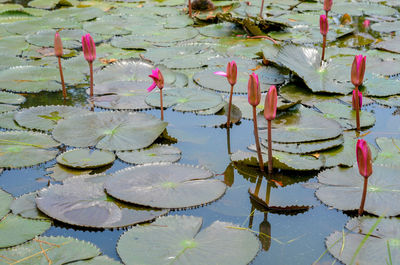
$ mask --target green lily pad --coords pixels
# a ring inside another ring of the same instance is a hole
[[[341,124],[344,129],[356,129],[356,113],[351,107],[340,103],[334,102],[321,102],[313,105],[323,113],[325,118],[332,119],[336,121]],[[360,128],[370,127],[374,125],[376,120],[373,114],[369,112],[365,111],[360,111]]]
[[[127,29],[125,25],[128,25],[129,20],[125,17],[123,17],[115,15],[106,15],[108,16],[103,16],[93,21],[87,22],[83,24],[83,29],[88,32],[93,34],[114,35],[126,35],[131,33],[131,30]]]
[[[45,18],[41,17],[43,18],[38,18],[27,20],[14,22],[6,25],[5,27],[8,32],[21,35],[25,35],[33,33],[39,30],[48,29],[54,28],[52,29],[66,29],[81,28],[81,24],[79,22],[72,20],[64,19],[56,17],[52,18]]]
[[[181,157],[181,151],[177,147],[157,144],[154,144],[148,148],[140,150],[135,151],[121,152],[117,152],[116,154],[118,158],[125,162],[135,164],[157,163],[160,162],[171,162],[169,163],[177,162]]]
[[[85,149],[73,149],[63,153],[59,155],[56,159],[58,163],[69,167],[81,169],[92,168],[96,168],[104,166],[113,163],[116,157],[114,153],[108,151]]]
[[[74,115],[91,113],[88,110],[81,108],[60,105],[58,106],[39,106],[21,110],[15,114],[14,118],[17,123],[21,126],[26,128],[38,130],[43,131],[49,131],[53,130],[56,125],[62,120],[66,119]]]
[[[91,174],[95,171],[92,169],[75,169],[63,166],[59,164],[57,164],[53,166],[46,169],[46,172],[48,172],[46,176],[50,176],[53,180],[58,181],[62,181],[68,178],[75,176],[86,175]],[[100,173],[102,172],[98,172],[96,173]]]
[[[220,104],[223,100],[222,96],[214,92],[208,91],[203,90],[195,88],[179,88],[175,89],[162,90],[163,98],[163,106],[167,108],[171,106],[173,110],[180,111],[197,111],[209,109],[214,107]],[[148,95],[145,100],[148,105],[155,107],[160,107],[160,91],[156,91]]]
[[[164,24],[164,28],[171,29],[173,29],[184,28],[188,26],[192,26],[194,23],[193,19],[184,14],[177,15],[167,16],[166,19],[166,23]]]
[[[66,0],[33,0],[29,2],[29,6],[36,8],[51,9],[55,8],[57,4],[58,5],[59,4],[67,6],[71,6],[73,5]]]
[[[25,102],[26,98],[25,97],[18,94],[6,92],[0,91],[0,103],[13,104],[20,104],[24,102]]]
[[[335,96],[328,94],[323,94],[313,93],[312,91],[305,87],[297,84],[293,84],[291,83],[281,87],[279,90],[279,94],[284,98],[293,102],[300,101],[304,105],[311,107],[313,107],[316,103],[327,100],[331,100],[335,99]]]
[[[384,40],[375,45],[376,48],[392,52],[399,53],[400,53],[400,45],[399,47],[400,42],[400,38],[399,37],[395,37],[393,38]]]
[[[368,66],[366,66],[367,70],[365,71],[370,72],[371,72],[375,74],[387,77],[396,75],[400,73],[400,64],[398,59],[394,60],[389,60],[368,62]],[[371,75],[364,76],[367,80],[363,83],[364,87],[367,84],[371,77]],[[373,74],[372,77],[374,76]]]
[[[384,105],[390,107],[400,107],[400,96],[391,96],[393,97],[381,98],[374,98],[374,101],[382,105]]]
[[[48,259],[52,260],[52,264],[66,264],[74,261],[85,260],[100,255],[100,250],[92,244],[88,242],[78,240],[74,238],[58,236],[59,237],[38,237],[35,239],[26,243],[12,248],[0,249],[0,264],[7,265],[9,260],[18,261],[18,264],[25,265],[37,264],[38,265],[48,265],[49,263]],[[42,251],[46,251],[46,255],[41,255]]]
[[[10,208],[13,214],[21,216],[25,218],[34,219],[45,220],[49,220],[49,218],[37,209],[35,199],[37,192],[33,192],[22,195],[11,202]]]
[[[53,10],[47,14],[46,13],[45,18],[61,18],[80,22],[85,21],[92,20],[98,17],[100,17],[107,14],[100,9],[95,7],[81,7],[77,8],[73,7],[69,7],[71,8],[64,8]]]
[[[57,150],[50,150],[48,149],[60,145],[48,135],[37,133],[15,131],[13,132],[9,132],[0,132],[0,167],[9,168],[27,167],[46,162],[54,158],[58,152]]]
[[[157,219],[152,225],[146,226],[137,226],[126,232],[121,236],[117,246],[117,252],[125,264],[184,264],[188,262],[192,264],[202,264],[204,261],[204,253],[207,253],[207,263],[225,265],[248,264],[253,260],[260,248],[260,244],[255,236],[248,230],[227,222],[216,221],[204,230],[200,231],[202,221],[202,217],[186,216],[170,216]],[[154,247],[154,244],[158,245],[157,250],[158,255],[148,255]],[[221,253],[229,253],[229,255],[221,255]],[[160,244],[160,242],[165,242],[165,244]]]
[[[336,138],[341,135],[343,130],[339,123],[330,119],[325,118],[319,113],[313,110],[301,106],[293,110],[285,112],[272,121],[272,142],[290,143],[311,142],[321,140],[326,140]],[[262,115],[259,115],[257,119],[259,128],[267,128],[267,123],[265,119]],[[266,130],[262,130],[258,133],[262,139],[266,139],[267,135]]]
[[[331,254],[345,264],[351,264],[354,254],[356,256],[353,263],[361,265],[372,265],[387,264],[388,259],[395,262],[400,259],[400,255],[398,246],[399,242],[399,236],[400,222],[399,218],[387,218],[379,219],[375,217],[371,217],[363,216],[364,217],[353,218],[348,221],[345,227],[350,230],[350,233],[346,233],[345,235],[341,232],[336,231],[328,236],[326,240],[326,246]],[[359,252],[358,252],[358,248],[366,238],[366,235],[370,235],[363,245]],[[371,228],[377,223],[379,224],[370,233]]]
[[[9,37],[4,37],[0,39],[0,52],[1,52],[8,55],[20,55],[22,50],[28,48],[29,44],[25,41],[25,37],[23,36],[7,36]]]
[[[242,30],[244,29],[238,28],[235,24],[231,23],[225,22],[224,23],[214,24],[199,28],[199,32],[203,35],[209,37],[219,38],[226,37],[233,37],[239,34],[243,34],[246,33]]]
[[[28,63],[25,59],[11,55],[0,55],[0,61],[1,59],[0,66],[0,70],[4,70],[9,68],[12,67],[18,66],[27,65]],[[1,46],[0,48],[0,53],[1,51]]]
[[[13,199],[12,195],[4,191],[0,188],[0,219],[4,217],[9,211],[10,209],[10,205],[13,200]]]
[[[339,146],[344,143],[344,139],[340,135],[340,137],[334,139],[302,143],[286,143],[272,142],[272,148],[273,150],[285,152],[297,154],[302,154],[313,153],[324,150]],[[268,139],[262,139],[261,143],[262,147],[264,153],[267,153],[268,143]]]
[[[293,154],[284,152],[277,151],[273,151],[273,167],[279,169],[285,170],[306,171],[319,170],[323,165],[322,161],[312,156],[306,155]],[[256,152],[246,152],[239,150],[231,155],[231,161],[245,163],[243,164],[254,166],[259,166],[259,164]],[[263,161],[265,166],[267,166],[268,158],[267,153],[262,153]]]
[[[151,220],[168,212],[165,210],[156,210],[149,208],[138,207],[126,204],[115,200],[107,195],[104,191],[103,184],[108,177],[104,175],[95,175],[93,176],[80,176],[64,180],[63,184],[52,185],[39,191],[36,199],[37,207],[48,216],[65,223],[79,226],[101,228],[111,228],[124,227]]]
[[[384,5],[376,4],[365,2],[366,3],[360,2],[354,2],[350,3],[335,3],[332,7],[332,12],[339,14],[343,14],[347,13],[351,16],[373,15],[384,16],[390,16],[396,14],[397,12],[394,8],[388,7]]]
[[[314,92],[321,92],[339,94],[348,94],[354,89],[350,82],[350,76],[348,68],[336,63],[323,63],[321,67],[320,62],[321,59],[319,50],[314,48],[310,48],[292,45],[285,45],[278,52],[275,62],[282,64],[289,69],[297,74],[301,78],[302,78],[308,87]]]
[[[151,82],[147,82],[117,81],[110,81],[95,85],[94,92],[97,96],[94,97],[94,102],[95,106],[106,109],[121,110],[143,110],[152,108],[147,103],[146,105],[145,99],[148,95],[147,89],[151,84]]]
[[[49,221],[27,219],[13,214],[9,214],[0,220],[0,249],[3,248],[18,245],[32,239],[38,235],[43,233],[50,228],[51,224]]]
[[[118,48],[127,49],[143,50],[147,50],[149,48],[153,47],[153,46],[150,42],[143,40],[138,39],[137,36],[133,35],[126,35],[124,36],[112,38],[111,45]]]
[[[224,101],[223,106],[219,105],[217,109],[220,108],[218,113],[212,120],[210,119],[203,122],[202,122],[201,126],[206,127],[216,127],[214,128],[221,127],[226,127],[227,117],[228,112],[229,110],[228,103]],[[242,117],[242,114],[240,109],[233,104],[232,103],[231,109],[231,113],[230,120],[231,118],[231,123],[235,124],[239,122]],[[212,114],[204,112],[202,113],[197,112],[197,114],[202,115],[212,115]]]
[[[84,115],[76,115],[59,122],[53,131],[53,137],[64,144],[76,147],[83,147],[94,146],[100,149],[113,150],[132,150],[146,147],[153,143],[156,138],[161,134],[168,124],[163,122],[151,115],[143,113],[115,112],[98,112]]]
[[[378,146],[381,150],[378,154],[374,164],[394,168],[400,169],[400,166],[398,162],[400,158],[400,140],[392,138],[380,137],[376,139],[376,142]]]
[[[8,112],[17,110],[19,107],[14,105],[2,104],[0,104],[0,113]]]
[[[366,76],[367,80],[362,84],[366,87],[366,93],[368,96],[377,97],[383,97],[395,95],[400,94],[400,81],[399,81],[395,79],[391,79],[381,78],[375,75],[368,75]]]
[[[102,255],[103,256],[98,256],[88,260],[86,260],[70,263],[70,265],[122,265],[121,263],[114,260],[106,256]]]
[[[179,164],[162,163],[158,164],[148,164],[124,169],[117,172],[112,175],[105,184],[105,188],[108,194],[120,200],[136,204],[159,208],[170,208],[174,209],[192,207],[206,204],[216,200],[222,196],[225,192],[226,188],[225,184],[219,180],[209,178],[213,177],[213,173],[203,168]]]
[[[321,172],[318,176],[319,183],[322,184],[316,192],[316,196],[324,203],[339,210],[355,210],[359,209],[363,190],[364,181],[364,177],[359,174],[357,166],[350,168],[343,168],[337,167]],[[364,211],[380,216],[395,216],[400,214],[400,206],[396,203],[400,198],[400,182],[398,169],[396,169],[374,165],[373,168],[373,173],[368,179],[368,186],[365,204]]]

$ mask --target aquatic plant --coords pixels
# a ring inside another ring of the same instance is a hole
[[[268,173],[272,173],[273,168],[272,159],[272,133],[271,135],[272,120],[275,119],[276,115],[277,107],[277,92],[276,87],[272,85],[269,90],[266,97],[264,107],[264,116],[265,118],[268,122]]]
[[[257,113],[256,108],[259,103],[260,103],[261,97],[261,93],[258,75],[253,72],[249,77],[248,86],[248,101],[251,106],[252,104],[253,110],[253,115],[254,133],[255,139],[258,158],[259,166],[261,171],[264,171],[264,167],[259,140],[257,122]]]
[[[215,72],[214,73],[214,74],[227,77],[227,79],[231,86],[229,101],[228,108],[227,122],[225,126],[230,127],[230,118],[232,102],[233,88],[237,81],[237,66],[235,61],[233,60],[227,64],[227,69],[226,73],[221,71]]]
[[[58,58],[58,62],[60,74],[60,76],[62,87],[62,91],[64,100],[66,99],[67,95],[67,94],[65,86],[63,73],[61,63],[61,58],[63,54],[63,47],[61,38],[58,32],[55,33],[54,42],[54,53],[57,58]]]
[[[90,71],[90,96],[92,99],[93,95],[93,62],[96,58],[96,48],[93,39],[90,34],[85,34],[87,35],[82,36],[82,47],[84,54],[84,56],[89,65]]]
[[[322,56],[321,57],[321,65],[324,60],[325,54],[326,42],[326,38],[329,28],[328,20],[326,15],[321,15],[320,18],[320,33],[322,34],[323,38]]]
[[[355,97],[358,98],[359,96],[359,91],[358,87],[362,85],[365,71],[366,57],[367,56],[358,55],[354,58],[351,71],[351,81],[355,87]],[[358,131],[360,131],[360,116],[359,112],[360,108],[359,103],[356,99],[355,103],[357,132]]]
[[[358,213],[360,215],[362,215],[364,208],[365,201],[368,183],[368,178],[372,173],[373,172],[372,167],[372,158],[371,151],[366,141],[362,139],[357,140],[356,150],[357,162],[359,170],[360,176],[361,174],[364,178],[364,184],[362,197],[360,207]]]
[[[152,74],[148,76],[150,77],[154,80],[153,81],[152,85],[148,88],[147,89],[148,92],[152,91],[155,87],[158,87],[160,90],[160,100],[161,116],[161,120],[163,120],[163,103],[162,90],[164,86],[164,78],[159,68],[157,68],[152,70]]]

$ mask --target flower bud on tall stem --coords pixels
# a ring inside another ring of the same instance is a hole
[[[362,85],[365,72],[366,57],[361,55],[356,55],[353,61],[351,72],[351,81],[355,87],[355,94],[356,98],[359,98],[359,86],[361,86]],[[360,109],[359,102],[357,99],[355,102],[356,120],[356,124],[357,130],[359,133],[360,129],[360,115],[359,113]]]
[[[356,150],[357,162],[359,170],[360,176],[361,174],[364,178],[364,184],[362,197],[360,207],[358,213],[360,216],[363,213],[366,196],[369,176],[373,173],[372,166],[372,158],[371,151],[366,141],[362,139],[357,140]]]
[[[277,107],[277,91],[275,86],[271,86],[268,92],[265,100],[264,109],[264,116],[265,118],[268,122],[268,173],[272,173],[273,169],[272,152],[272,127],[272,120],[275,119],[276,115]]]
[[[85,59],[86,59],[89,65],[90,71],[90,97],[93,98],[93,62],[96,58],[96,49],[94,41],[90,34],[85,34],[87,35],[82,36],[82,47]]]
[[[62,91],[64,100],[66,100],[67,94],[67,93],[64,80],[62,67],[61,62],[61,58],[63,54],[63,47],[61,38],[58,32],[55,33],[54,44],[54,51],[55,55],[58,59],[58,61],[60,76],[62,87]]]

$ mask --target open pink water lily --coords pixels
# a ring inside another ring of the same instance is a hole
[[[353,90],[352,99],[352,104],[353,110],[356,110],[356,90]],[[361,109],[362,105],[362,94],[359,90],[358,92],[359,100],[359,109]]]
[[[373,172],[372,167],[372,158],[371,151],[366,141],[362,139],[357,140],[356,150],[357,162],[359,170],[359,172],[363,177],[368,178],[372,173]]]
[[[327,12],[329,12],[331,9],[333,2],[333,0],[324,0],[324,4],[323,9]]]
[[[58,32],[55,33],[54,44],[54,52],[56,57],[61,57],[63,54],[63,47],[61,38]]]
[[[92,63],[96,58],[96,48],[93,39],[90,34],[85,34],[87,35],[82,36],[82,47],[85,59],[89,62],[87,63]]]
[[[277,90],[275,86],[274,85],[270,86],[270,87],[265,100],[264,109],[264,116],[266,120],[271,120],[275,119],[276,115],[277,107]]]
[[[329,28],[328,20],[326,16],[327,15],[320,15],[320,33],[325,36],[327,35]]]
[[[163,89],[164,85],[164,79],[162,74],[159,68],[157,68],[152,70],[152,74],[148,76],[150,77],[154,80],[153,81],[152,85],[148,88],[147,89],[148,92],[152,91],[155,87],[158,87],[159,89]]]
[[[249,77],[248,86],[248,101],[252,106],[256,106],[260,103],[261,97],[261,93],[258,75],[253,72]]]
[[[227,77],[228,82],[233,86],[236,84],[237,80],[237,66],[235,61],[232,61],[227,64],[227,71],[226,73],[221,71],[214,72],[214,74],[222,76]]]
[[[365,72],[366,62],[366,56],[358,55],[354,58],[351,71],[351,82],[352,82],[354,86],[358,87],[361,85],[362,85]]]

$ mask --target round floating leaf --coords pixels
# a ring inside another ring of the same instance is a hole
[[[258,240],[249,230],[238,227],[230,223],[216,221],[204,230],[200,231],[202,223],[202,218],[190,216],[170,216],[157,219],[152,225],[146,226],[137,226],[126,232],[122,235],[118,243],[117,248],[118,253],[125,264],[204,264],[204,254],[207,253],[207,264],[233,265],[248,264],[254,259],[260,247]],[[157,256],[151,253],[155,246],[157,246]]]
[[[13,104],[20,104],[24,102],[25,102],[26,98],[18,94],[6,92],[0,91],[0,103]]]
[[[356,129],[356,112],[349,106],[334,102],[321,102],[314,105],[317,108],[323,113],[325,118],[332,119],[336,121],[341,124],[344,129]],[[376,120],[373,114],[369,112],[365,111],[360,111],[360,127],[364,128],[366,127],[370,127],[374,125]]]
[[[171,162],[169,163],[177,162],[181,157],[181,151],[177,147],[165,145],[155,144],[148,148],[140,150],[134,151],[117,152],[118,158],[125,162],[135,164],[155,163],[158,162]]]
[[[115,158],[115,154],[111,152],[107,151],[86,149],[74,149],[63,153],[59,155],[56,159],[58,163],[69,167],[81,169],[91,168],[95,168],[104,166],[114,162]]]
[[[125,17],[113,15],[108,15],[96,19],[96,20],[84,23],[83,26],[84,30],[85,30],[91,33],[107,35],[126,35],[131,33],[131,30],[127,29],[125,25],[129,25],[128,22],[129,22],[127,18]]]
[[[98,175],[100,176],[81,176],[68,179],[63,182],[63,184],[52,185],[39,191],[36,199],[37,207],[47,215],[62,222],[78,226],[102,228],[112,228],[129,226],[134,224],[151,220],[168,212],[165,210],[155,210],[148,208],[142,208],[129,205],[115,200],[107,195],[104,191],[103,184],[106,180],[107,176]]]
[[[304,107],[299,107],[297,109],[283,113],[274,120],[272,122],[272,139],[274,142],[289,143],[312,142],[312,141],[325,140],[336,138],[342,134],[342,127],[335,121],[323,117],[322,115],[315,111]],[[259,127],[263,128],[267,127],[265,118],[259,115],[258,120]],[[261,138],[265,139],[267,136],[267,132],[263,130],[259,133]]]
[[[364,177],[359,174],[357,166],[347,169],[336,167],[322,172],[318,176],[318,180],[321,185],[316,192],[316,196],[324,203],[339,210],[354,210],[359,209],[363,190],[364,181]],[[373,173],[368,179],[368,186],[365,204],[364,211],[380,216],[395,216],[400,214],[400,207],[397,202],[400,198],[400,181],[398,169],[394,169],[375,165],[373,167]]]
[[[32,192],[23,195],[17,198],[11,203],[10,207],[12,211],[13,214],[22,216],[23,217],[33,219],[50,219],[38,210],[36,205],[35,198],[37,193],[36,192]]]
[[[400,158],[400,140],[392,138],[381,137],[376,139],[377,144],[381,150],[378,154],[374,164],[380,165],[388,167],[400,169],[400,166],[398,162]]]
[[[284,98],[289,100],[293,102],[301,101],[302,104],[308,106],[312,107],[316,103],[327,100],[331,100],[335,99],[335,96],[327,94],[322,94],[314,93],[306,87],[297,85],[298,84],[289,84],[284,86],[279,89],[279,94]]]
[[[374,102],[375,101],[380,104],[383,105],[391,107],[400,107],[400,96],[391,96],[393,97],[383,98],[374,98]]]
[[[216,115],[213,119],[209,119],[202,123],[201,126],[206,127],[225,127],[226,125],[227,119],[227,115],[229,110],[228,105],[228,103],[224,102],[223,101],[223,105],[222,110],[217,108],[221,108],[221,105],[217,105],[219,106],[214,110],[219,109],[220,111],[217,116]],[[232,103],[231,110],[231,114],[230,118],[232,123],[235,124],[239,122],[242,116],[241,110],[233,104]],[[200,113],[202,112],[196,114],[205,115],[211,115],[215,113],[205,113],[207,112]]]
[[[5,129],[12,130],[27,130],[22,127],[21,127],[15,122],[14,117],[17,111],[11,111],[13,112],[8,112],[0,114],[0,127]]]
[[[49,264],[49,260],[51,260],[53,264],[66,264],[75,261],[88,259],[100,255],[100,250],[92,244],[88,242],[82,241],[69,237],[63,237],[60,236],[56,237],[38,237],[35,239],[26,243],[12,248],[0,249],[0,254],[1,258],[0,261],[5,260],[9,260],[18,261],[18,264],[25,265],[38,264],[42,265]],[[45,251],[46,255],[42,255],[43,251]]]
[[[320,92],[340,94],[349,94],[354,89],[349,80],[348,67],[335,63],[325,63],[320,66],[320,53],[318,49],[291,45],[286,45],[281,48],[277,55],[275,62],[282,64],[294,72],[301,78],[302,78],[308,87],[314,92]]]
[[[0,104],[0,113],[8,112],[10,111],[14,111],[20,107],[12,105],[4,104]]]
[[[75,21],[86,21],[95,19],[95,18],[103,16],[106,13],[101,10],[101,9],[94,7],[80,7],[78,8],[72,7],[68,8],[62,8],[54,10],[45,15],[45,18],[61,18],[70,20]]]
[[[375,217],[365,217],[367,216],[350,219],[346,225],[347,230],[348,229],[352,231],[345,235],[341,232],[336,231],[328,236],[326,240],[326,246],[331,254],[345,264],[350,264],[353,259],[353,256],[356,255],[353,263],[361,265],[374,265],[387,264],[388,259],[395,262],[400,259],[400,254],[398,246],[399,242],[400,221],[399,218],[387,218],[379,219]],[[371,234],[370,230],[377,222],[377,226],[373,230]],[[358,247],[363,244],[361,249],[358,252]],[[367,235],[371,235],[364,241]]]
[[[243,29],[238,28],[235,24],[232,23],[228,23],[224,22],[226,23],[213,24],[203,27],[199,28],[200,34],[204,35],[204,36],[217,38],[228,37],[233,37],[239,34],[244,34],[244,33]]]
[[[273,151],[273,167],[284,170],[291,170],[304,171],[319,170],[323,165],[322,161],[312,156],[287,153],[285,152]],[[256,152],[245,152],[239,150],[231,155],[230,159],[234,162],[240,162],[248,165],[255,166],[259,166],[258,160]],[[268,156],[264,153],[262,154],[264,165],[267,166]]]
[[[13,214],[9,214],[0,220],[0,249],[3,248],[17,245],[25,242],[34,238],[34,237],[43,233],[50,228],[51,224],[49,221],[27,219]]]
[[[46,162],[54,158],[58,152],[57,150],[47,150],[50,148],[60,145],[52,139],[51,136],[43,134],[17,131],[13,132],[9,132],[4,132],[0,133],[0,167],[11,168],[27,167]]]
[[[50,167],[46,169],[47,175],[56,181],[62,181],[68,178],[75,176],[86,175],[91,174],[93,173],[93,169],[85,169],[87,170],[81,169],[75,169],[63,166],[59,164],[57,164],[52,167]],[[98,172],[96,173],[100,173],[102,172]]]
[[[10,205],[13,200],[13,199],[12,195],[4,191],[0,188],[0,219],[6,215],[8,213],[10,209]]]
[[[392,52],[399,53],[400,53],[400,39],[399,37],[395,37],[395,38],[384,40],[375,45],[375,47],[381,49]]]
[[[127,35],[125,36],[112,38],[111,45],[118,48],[126,49],[145,50],[154,46],[149,42],[142,40],[138,39],[138,37],[134,35]]]
[[[222,96],[213,92],[203,90],[195,88],[180,88],[176,89],[170,89],[162,91],[163,97],[163,101],[164,107],[171,107],[172,105],[173,110],[180,111],[197,111],[209,109],[221,104],[223,100]],[[145,102],[151,106],[160,107],[160,91],[157,91],[148,95]]]
[[[9,37],[4,37],[0,39],[0,52],[1,52],[8,55],[20,55],[22,50],[24,50],[28,48],[29,44],[25,41],[25,37],[23,36],[7,36]]]
[[[105,188],[108,194],[120,200],[137,204],[142,205],[159,208],[183,208],[201,205],[217,200],[225,193],[226,187],[224,183],[215,179],[210,179],[214,173],[202,168],[178,164],[161,163],[159,164],[150,164],[123,169],[115,173],[109,178],[105,184]]]
[[[386,61],[382,61],[370,62],[369,61],[368,66],[366,71],[371,72],[375,74],[387,77],[390,76],[396,75],[400,73],[400,65],[399,60],[388,60]],[[373,80],[375,76],[373,75],[368,75],[364,78],[368,79],[363,83],[364,87],[370,80],[372,76]],[[387,85],[386,83],[383,87],[384,87],[388,86]],[[384,81],[380,77],[379,80]],[[380,89],[384,91],[387,89]]]
[[[181,15],[176,15],[168,16],[166,19],[166,23],[164,26],[164,28],[172,29],[183,28],[193,25],[194,23],[193,19],[185,14],[179,14]]]
[[[54,17],[55,18],[45,18],[41,18],[33,19],[11,23],[5,26],[7,31],[15,34],[24,35],[36,32],[43,29],[52,29],[50,28],[58,29],[62,29],[81,28],[81,24],[76,21]]]
[[[157,32],[152,31],[148,31],[143,35],[145,36],[140,36],[141,39],[142,37],[145,41],[157,43],[170,43],[188,40],[192,39],[198,35],[198,30],[195,28],[189,27],[185,27],[187,28],[171,29],[165,29],[161,31]]]
[[[362,84],[366,87],[366,95],[374,97],[382,97],[400,94],[400,81],[399,81],[395,79],[389,79],[377,77],[376,75],[368,75],[366,76],[367,80]]]
[[[18,66],[26,65],[28,64],[26,60],[22,58],[10,55],[0,55],[0,70],[9,69],[7,68]],[[0,54],[1,52],[1,47],[0,49]],[[1,95],[0,98],[1,100]]]
[[[388,7],[384,5],[368,3],[356,2],[352,2],[354,3],[338,3],[332,6],[332,12],[334,12],[339,14],[343,14],[347,13],[351,16],[373,15],[384,16],[390,16],[396,14],[397,12],[395,9]]]
[[[70,265],[122,265],[121,263],[114,260],[106,256],[98,256],[91,259],[70,263]]]
[[[59,122],[53,131],[53,137],[64,144],[77,147],[82,147],[95,146],[100,149],[113,150],[132,150],[146,147],[153,143],[156,138],[163,132],[168,123],[163,122],[151,115],[144,113],[114,112],[98,112],[84,115],[76,115]]]
[[[21,126],[26,128],[39,130],[44,131],[52,131],[59,121],[66,119],[74,115],[90,113],[88,110],[81,108],[60,105],[58,106],[39,106],[21,110],[15,114],[14,118],[17,123]]]

